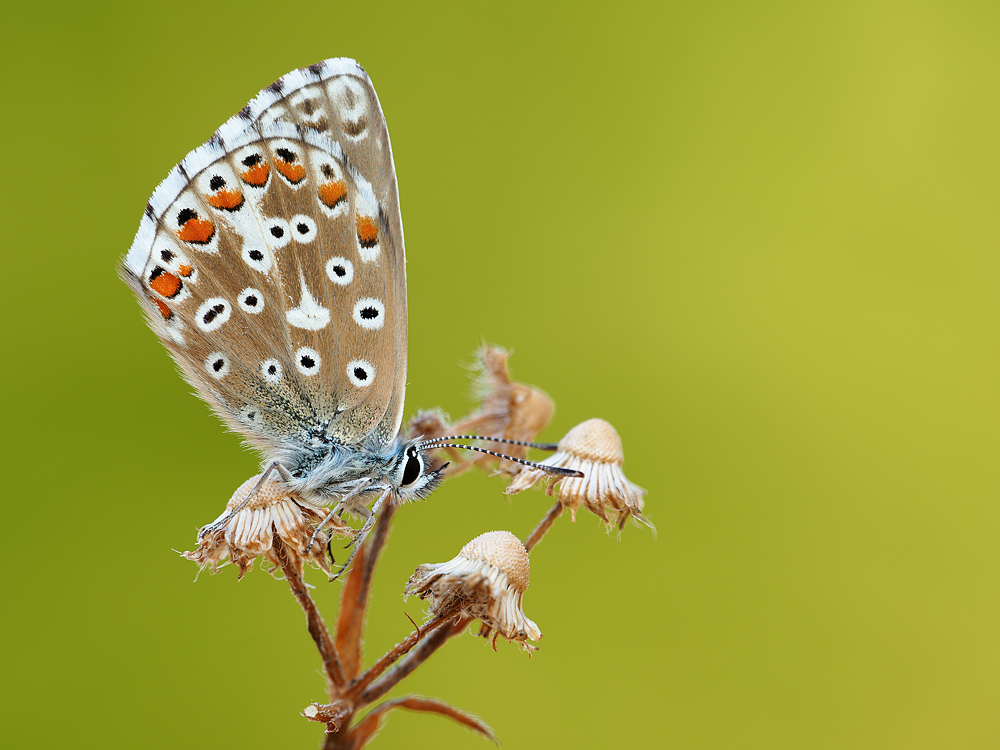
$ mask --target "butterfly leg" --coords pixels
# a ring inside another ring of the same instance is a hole
[[[345,503],[362,492],[369,485],[367,480],[355,486],[352,490],[342,497],[340,501],[331,509],[322,522],[318,524],[314,532],[306,549],[306,554],[309,554],[318,537],[320,532],[335,514],[342,516],[345,509]],[[350,510],[363,516],[367,519],[369,516],[369,511],[362,505],[352,504],[356,507],[351,507]]]
[[[366,522],[355,537],[353,544],[353,548],[347,560],[337,573],[330,578],[331,582],[337,580],[349,566],[358,550],[364,543],[368,534],[373,526],[383,503],[390,493],[392,489],[387,487],[372,506],[371,512]]]
[[[272,471],[276,472],[283,481],[288,482],[293,479],[287,469],[277,462],[272,462],[262,474],[260,479],[251,491],[240,503],[236,508],[226,511],[215,521],[205,526],[199,531],[198,538],[201,539],[225,526],[234,515],[242,511],[255,497],[268,479]]]
[[[305,554],[309,555],[321,531],[337,512],[337,507],[331,509],[321,522],[316,527],[306,548]]]

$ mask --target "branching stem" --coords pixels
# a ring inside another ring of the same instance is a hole
[[[410,651],[422,640],[428,637],[436,630],[447,624],[448,621],[454,617],[454,612],[448,612],[435,618],[425,626],[414,631],[406,638],[385,654],[360,676],[357,681],[348,687],[347,695],[354,698],[362,694],[371,683],[378,678],[395,662]]]

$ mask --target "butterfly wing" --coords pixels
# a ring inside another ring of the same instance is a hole
[[[398,434],[402,418],[406,379],[407,345],[407,317],[404,243],[396,177],[389,135],[378,97],[366,71],[355,61],[348,58],[334,58],[290,72],[260,93],[239,116],[267,125],[275,121],[293,121],[303,132],[326,135],[340,146],[348,161],[372,188],[386,226],[384,233],[392,240],[393,292],[396,308],[391,351],[382,349],[381,365],[384,372],[392,366],[395,376],[391,400],[376,434],[394,437]]]
[[[308,128],[290,118],[276,117],[285,98],[304,88],[299,70],[273,84],[176,167],[154,193],[121,271],[146,311],[149,322],[190,381],[224,421],[272,458],[326,450],[331,442],[354,445],[371,436],[385,446],[396,437],[401,419],[406,367],[405,256],[394,173],[385,124],[372,86],[358,65],[335,60],[337,67],[312,66],[309,86],[325,86],[328,128]]]

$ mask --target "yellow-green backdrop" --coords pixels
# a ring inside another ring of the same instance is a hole
[[[80,6],[21,3],[5,10],[3,135],[5,523],[3,733],[9,747],[316,747],[322,732],[295,714],[323,694],[317,659],[288,590],[257,569],[238,585],[233,569],[192,582],[196,568],[176,555],[257,465],[182,383],[115,273],[151,191],[170,168],[266,84],[293,68],[332,56],[353,56],[367,68],[380,94],[394,146],[409,259],[410,349],[407,413],[437,404],[457,416],[469,406],[465,363],[482,339],[512,348],[514,376],[547,389],[559,406],[547,440],[593,415],[609,419],[623,435],[628,477],[649,489],[647,507],[659,535],[628,527],[620,542],[602,533],[594,516],[562,520],[535,554],[526,610],[546,634],[535,656],[459,638],[405,683],[408,689],[451,701],[489,721],[507,747],[834,748],[995,748],[1000,746],[999,530],[1000,8],[995,2],[858,2],[459,4],[188,2]],[[422,605],[400,600],[401,586],[418,563],[447,560],[474,534],[502,527],[524,536],[548,504],[539,492],[504,498],[499,481],[480,476],[452,481],[424,503],[403,508],[378,579],[368,638],[370,656],[404,637]],[[483,747],[483,740],[437,717],[401,713],[390,720],[376,747]],[[332,617],[339,588],[313,576],[320,605]]]

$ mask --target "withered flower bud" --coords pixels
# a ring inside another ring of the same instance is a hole
[[[451,613],[480,620],[484,625],[483,636],[491,630],[530,651],[536,648],[526,643],[528,639],[537,641],[542,635],[536,624],[525,616],[522,607],[523,595],[529,583],[529,560],[527,552],[519,539],[508,531],[493,531],[478,536],[463,547],[458,556],[446,563],[420,565],[406,585],[404,596],[416,595],[430,602],[429,615],[436,616]]]
[[[581,471],[584,477],[556,477],[546,488],[546,494],[553,496],[558,486],[558,500],[570,510],[573,522],[581,505],[600,517],[610,529],[616,522],[620,530],[630,517],[651,527],[653,526],[642,516],[644,489],[627,480],[622,470],[624,458],[621,439],[611,424],[601,419],[592,419],[575,426],[559,442],[557,452],[539,463]],[[506,494],[516,494],[530,487],[540,480],[550,480],[554,477],[538,469],[524,467],[514,478],[506,489]]]

